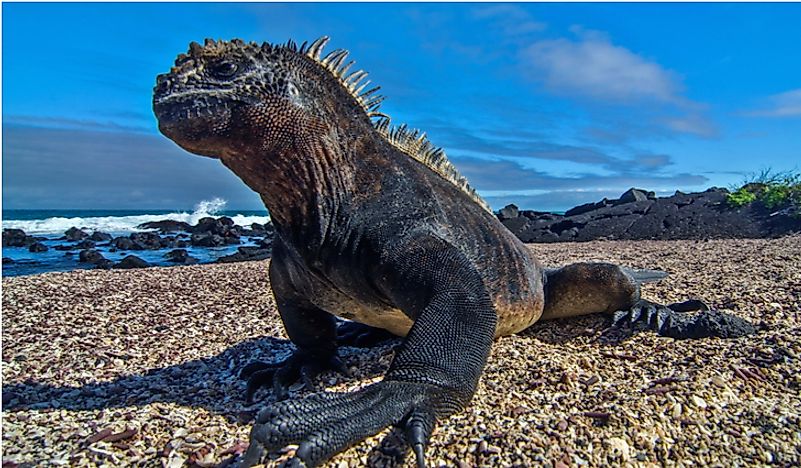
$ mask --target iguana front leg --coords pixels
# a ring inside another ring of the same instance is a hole
[[[315,466],[342,450],[391,425],[401,426],[416,455],[418,466],[425,466],[424,450],[437,421],[463,408],[471,399],[490,350],[497,318],[488,293],[474,265],[455,249],[438,239],[417,237],[383,258],[384,272],[378,274],[377,288],[415,321],[383,381],[350,393],[317,393],[301,400],[279,402],[261,411],[251,434],[251,444],[243,460],[244,467],[259,463],[266,452],[293,443],[299,444],[293,463]]]
[[[271,284],[281,318],[288,336],[298,349],[287,359],[277,363],[254,362],[244,367],[239,376],[247,380],[246,400],[250,404],[258,388],[272,386],[277,401],[287,398],[290,385],[299,380],[303,381],[310,389],[314,389],[313,379],[324,370],[332,370],[347,373],[344,365],[337,356],[337,329],[335,317],[314,305],[297,287],[293,279],[297,279],[297,272],[288,261],[283,244],[278,240],[274,246],[272,259],[269,272]]]
[[[309,389],[315,389],[313,381],[322,371],[331,370],[347,374],[345,366],[337,355],[337,343],[336,322],[333,316],[306,301],[295,298],[277,298],[281,295],[276,292],[278,308],[288,335],[297,348],[289,358],[276,363],[256,362],[250,363],[241,370],[240,377],[247,380],[246,402],[251,403],[256,392],[260,387],[272,387],[277,401],[288,398],[289,386],[301,379]]]

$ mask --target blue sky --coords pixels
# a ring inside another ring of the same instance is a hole
[[[211,4],[97,4],[3,3],[2,12],[3,208],[143,208],[186,209],[203,199],[224,197],[234,209],[260,209],[259,198],[217,161],[188,155],[158,133],[150,102],[155,76],[168,70],[176,55],[204,37],[276,42],[312,40],[322,35],[331,36],[330,48],[346,48],[387,97],[382,109],[394,119],[424,130],[496,209],[511,201],[530,210],[562,210],[580,203],[617,196],[632,185],[665,194],[738,184],[746,175],[768,167],[778,170],[799,169],[801,141],[801,4]]]

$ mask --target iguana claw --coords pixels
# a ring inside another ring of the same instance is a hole
[[[425,447],[432,431],[435,422],[433,413],[429,412],[415,412],[408,417],[405,423],[405,431],[407,441],[412,448],[415,455],[417,468],[426,468],[425,457]]]
[[[660,335],[681,339],[690,339],[710,337],[733,338],[751,334],[756,331],[753,325],[746,320],[728,313],[712,310],[702,301],[692,300],[666,306],[645,300],[639,300],[629,310],[614,312],[611,326],[618,328],[639,323],[643,324],[649,329],[655,331]],[[682,313],[700,309],[703,312],[697,315],[686,315]]]
[[[403,427],[408,443],[414,451],[418,468],[425,468],[425,449],[437,418],[431,403],[440,400],[439,393],[444,390],[431,385],[392,381],[383,381],[350,393],[339,393],[325,392],[314,394],[302,399],[282,401],[268,407],[261,411],[251,432],[250,445],[241,462],[241,466],[250,466],[260,463],[267,452],[292,444],[299,444],[294,456],[286,466],[317,466],[335,454],[392,425]]]

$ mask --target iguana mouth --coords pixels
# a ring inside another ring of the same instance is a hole
[[[237,102],[210,95],[201,91],[189,91],[191,92],[176,93],[154,99],[153,106],[154,111],[159,121],[172,123],[197,118],[207,118],[212,117],[217,118],[230,112],[232,108],[236,106]]]
[[[237,109],[247,105],[244,101],[231,99],[223,93],[211,93],[200,90],[194,90],[153,97],[153,109],[158,121],[159,130],[187,151],[200,155],[215,158],[219,157],[224,146],[225,136],[231,129],[232,116]]]

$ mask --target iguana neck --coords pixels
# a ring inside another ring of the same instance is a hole
[[[223,163],[237,174],[248,186],[259,194],[269,211],[272,220],[282,238],[306,249],[313,249],[323,245],[332,231],[332,226],[350,210],[357,179],[363,183],[365,178],[376,177],[363,173],[353,159],[354,147],[363,144],[355,139],[347,140],[339,136],[330,134],[315,139],[303,138],[283,148],[271,151],[244,148],[221,157]]]

